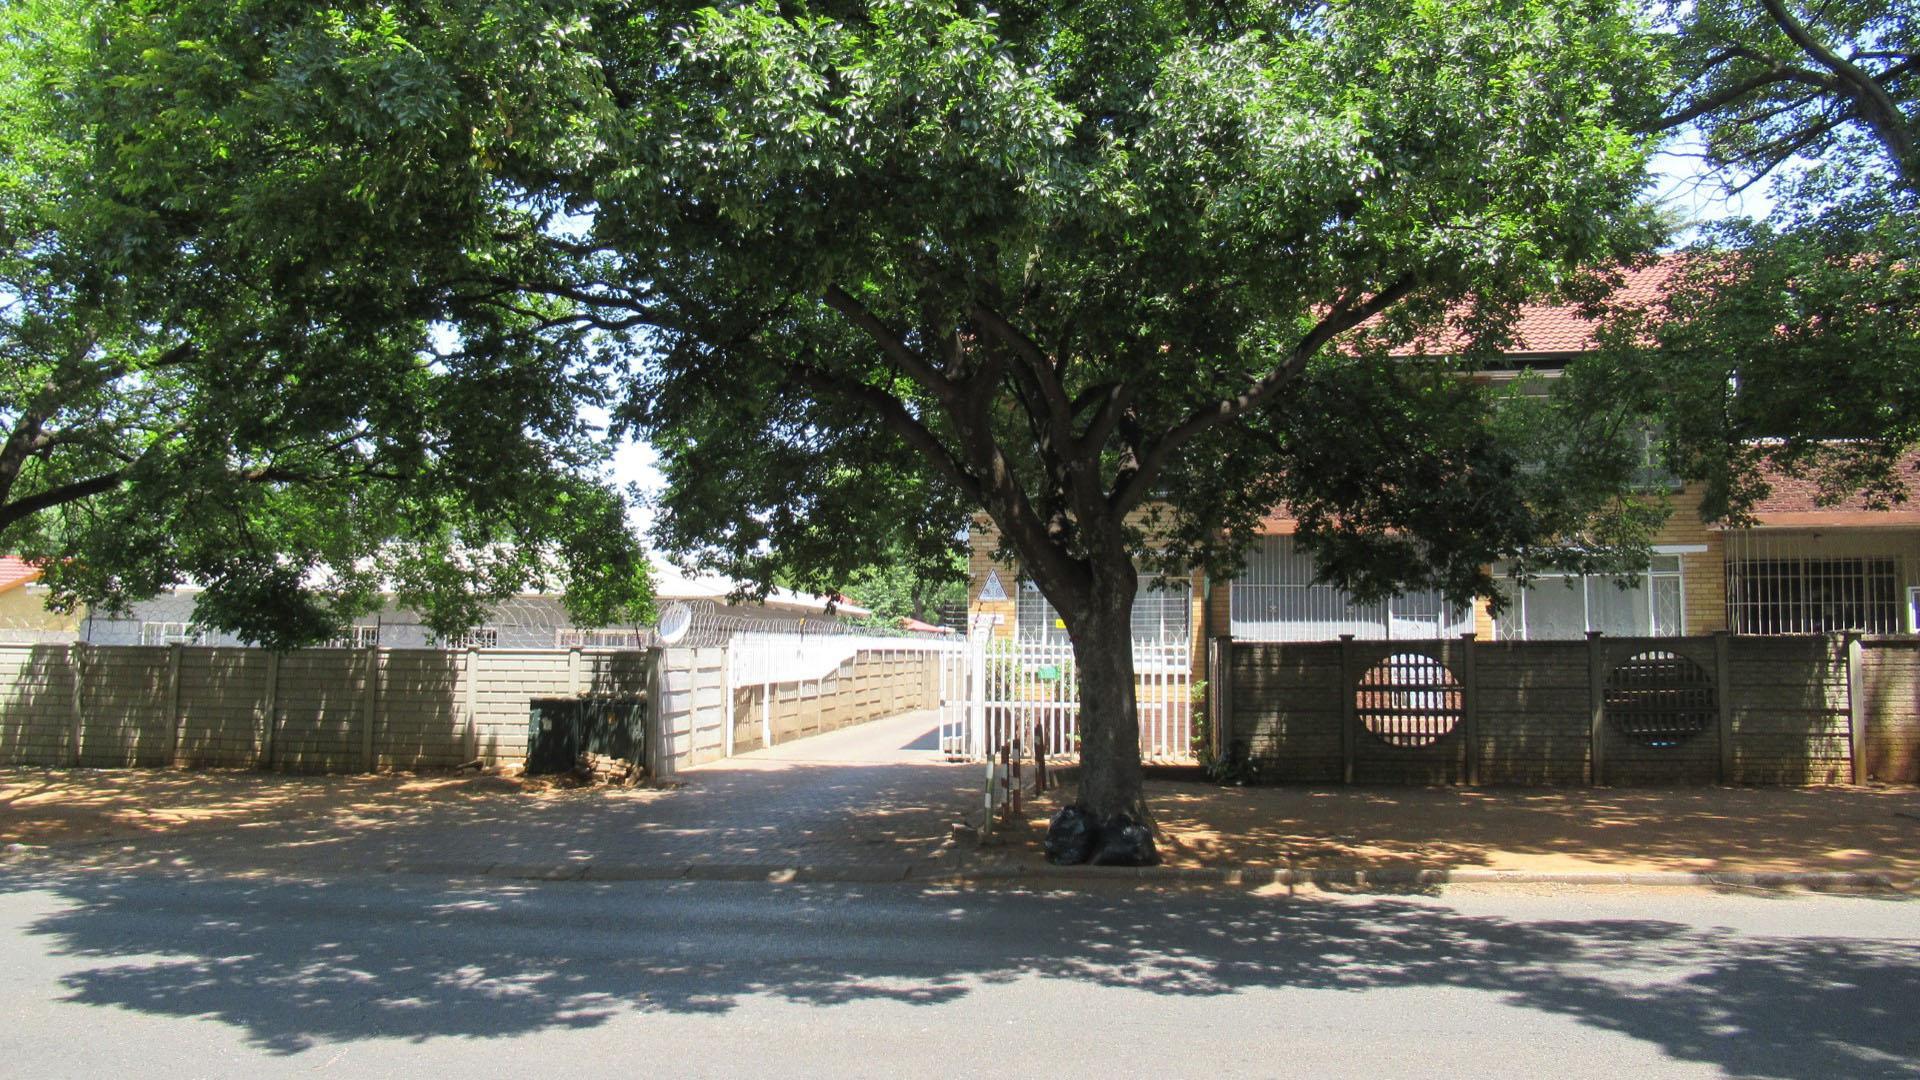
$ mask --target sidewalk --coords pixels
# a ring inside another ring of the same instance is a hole
[[[901,867],[938,858],[949,848],[953,822],[978,785],[977,769],[947,763],[937,752],[937,713],[908,713],[683,771],[672,788],[523,789],[498,777],[404,776],[302,778],[247,772],[13,770],[0,773],[0,843],[24,843],[50,857],[348,873],[390,870],[538,877],[576,877],[595,867],[605,874],[676,876],[693,867],[785,868],[879,864]]]
[[[954,844],[953,823],[978,810],[981,770],[939,756],[935,714],[916,712],[684,771],[672,789],[522,788],[496,777],[393,775],[307,778],[238,771],[0,769],[0,862],[173,866],[339,875],[382,873],[606,880],[717,878],[749,880],[970,881],[1106,878],[1254,883],[1347,877],[1358,883],[1486,879],[1688,881],[1691,874],[1749,881],[1815,873],[1839,884],[1863,875],[1905,887],[1920,878],[1920,788],[1541,789],[1220,787],[1202,783],[1149,781],[1165,866],[1148,872],[1050,867],[1039,854],[1047,818],[1069,791],[1048,793],[995,845]]]
[[[1878,874],[1905,881],[1920,879],[1920,787],[1605,789],[1568,788],[1222,787],[1204,783],[1148,781],[1146,794],[1158,827],[1163,865],[1174,869],[1336,871],[1365,870],[1403,876],[1419,870],[1473,871],[1467,877],[1625,875]],[[1039,847],[1050,814],[1074,795],[1066,789],[1048,793],[1029,807],[1026,822],[1006,832],[1008,859],[1035,872],[1045,865]]]

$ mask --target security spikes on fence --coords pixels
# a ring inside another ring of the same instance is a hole
[[[0,615],[0,644],[44,644],[73,642],[79,636],[74,625],[66,624],[57,616],[15,614],[11,615]]]

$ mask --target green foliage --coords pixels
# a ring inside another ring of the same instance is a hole
[[[1828,499],[1859,493],[1876,506],[1903,499],[1910,479],[1899,464],[1920,433],[1920,150],[1920,83],[1911,72],[1920,59],[1920,25],[1909,5],[1850,0],[1805,8],[1777,0],[1676,4],[1670,50],[1680,88],[1652,127],[1697,129],[1721,181],[1732,190],[1769,182],[1776,207],[1767,222],[1733,221],[1705,231],[1661,304],[1618,312],[1607,361],[1645,372],[1664,420],[1670,462],[1681,474],[1707,480],[1707,516],[1741,520],[1768,490],[1767,471],[1815,477]]]
[[[921,558],[902,546],[897,546],[880,562],[854,574],[848,582],[848,594],[860,604],[872,610],[882,621],[895,624],[904,617],[934,623],[945,605],[966,603],[967,565],[965,549],[956,543],[951,543]]]
[[[740,574],[777,560],[832,567],[855,537],[881,537],[913,507],[938,507],[911,528],[946,536],[974,505],[993,513],[1010,547],[1065,614],[1093,587],[1086,560],[1113,547],[1117,513],[1158,503],[1159,519],[1119,541],[1134,558],[1228,566],[1258,519],[1284,497],[1298,503],[1338,574],[1375,587],[1438,582],[1454,593],[1485,592],[1488,556],[1589,541],[1612,503],[1508,484],[1514,457],[1479,390],[1324,349],[1341,327],[1378,313],[1375,348],[1403,344],[1472,296],[1461,324],[1485,356],[1518,304],[1589,263],[1651,243],[1637,204],[1645,146],[1621,124],[1660,73],[1629,15],[1607,4],[1351,3],[1322,8],[1015,7],[996,17],[962,5],[877,4],[831,16],[753,5],[705,13],[677,32],[671,78],[632,88],[669,191],[598,188],[595,234],[623,252],[651,243],[682,294],[661,299],[668,347],[624,416],[662,443],[669,482],[667,542]],[[1373,418],[1394,414],[1406,422],[1384,433]]]
[[[481,621],[488,602],[528,588],[562,586],[582,613],[646,610],[646,564],[616,498],[596,477],[605,452],[577,410],[605,393],[585,329],[566,322],[566,302],[497,283],[538,268],[542,210],[489,198],[488,144],[518,124],[522,139],[549,136],[543,113],[507,107],[502,78],[522,79],[518,50],[480,25],[443,31],[431,16],[409,26],[392,12],[315,9],[299,4],[26,4],[0,12],[0,357],[0,547],[46,561],[58,602],[116,606],[188,579],[205,585],[195,619],[259,642],[288,645],[327,639],[389,589],[446,633]]]

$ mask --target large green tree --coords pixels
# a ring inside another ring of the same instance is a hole
[[[1677,470],[1707,481],[1707,515],[1739,519],[1768,489],[1766,476],[1778,471],[1815,476],[1831,497],[1860,492],[1881,503],[1903,498],[1910,481],[1900,463],[1920,438],[1920,91],[1920,13],[1910,1],[1849,0],[1811,5],[1778,0],[1692,0],[1671,6],[1667,40],[1677,88],[1648,127],[1696,134],[1711,180],[1732,192],[1767,184],[1775,206],[1765,220],[1734,220],[1712,225],[1680,263],[1664,301],[1625,313],[1613,333],[1620,350],[1600,362],[1614,365],[1624,353],[1656,347],[1631,363],[1648,371]]]
[[[57,602],[116,606],[189,579],[204,584],[195,618],[260,642],[289,646],[324,639],[391,591],[444,632],[480,621],[489,602],[533,586],[564,586],[583,618],[614,619],[646,610],[645,563],[617,495],[596,478],[606,447],[577,411],[605,390],[579,335],[542,332],[540,306],[458,300],[416,268],[489,267],[525,252],[474,186],[487,182],[464,153],[448,156],[419,134],[382,160],[346,157],[328,128],[358,124],[398,133],[382,93],[406,77],[412,50],[379,27],[315,23],[293,38],[234,40],[220,53],[175,36],[155,47],[142,6],[45,4],[9,3],[0,19],[0,549],[43,561]],[[270,51],[289,81],[267,88],[252,81]],[[297,87],[294,76],[324,76],[326,86]]]
[[[935,553],[980,509],[1067,623],[1082,685],[1082,800],[1096,818],[1143,817],[1129,622],[1139,566],[1230,565],[1262,514],[1286,501],[1333,576],[1363,591],[1435,583],[1457,597],[1496,591],[1486,566],[1555,552],[1593,561],[1646,538],[1617,492],[1634,463],[1622,416],[1600,397],[1572,411],[1494,405],[1462,371],[1499,349],[1518,305],[1653,242],[1639,207],[1648,145],[1626,122],[1652,110],[1663,67],[1632,12],[1609,0],[1078,3],[758,2],[719,8],[564,0],[327,4],[106,4],[92,15],[87,82],[66,106],[104,128],[99,182],[126,211],[136,250],[158,235],[192,267],[275,267],[325,316],[431,296],[426,316],[463,335],[578,343],[604,365],[634,370],[620,420],[655,441],[667,479],[661,538],[713,566],[835,590],[892,544]],[[1467,343],[1442,360],[1418,344],[1437,327]]]

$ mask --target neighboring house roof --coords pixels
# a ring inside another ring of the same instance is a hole
[[[721,575],[695,573],[682,570],[669,564],[656,562],[652,568],[656,602],[705,600],[721,604],[729,603],[729,597],[744,586]],[[829,605],[829,598],[775,586],[761,605],[768,609],[825,614]],[[869,609],[841,597],[832,600],[833,614],[859,619],[873,614]]]
[[[9,555],[0,555],[0,593],[39,579],[42,573],[40,569],[15,556]]]
[[[1587,315],[1581,303],[1533,303],[1522,308],[1512,327],[1513,343],[1507,354],[1521,356],[1579,353],[1597,347],[1596,322]],[[1642,305],[1661,299],[1666,285],[1680,266],[1678,256],[1668,256],[1650,265],[1621,271],[1622,284],[1609,295],[1609,303]],[[1400,349],[1396,353],[1447,354],[1463,350],[1469,341],[1458,329],[1452,327]]]

